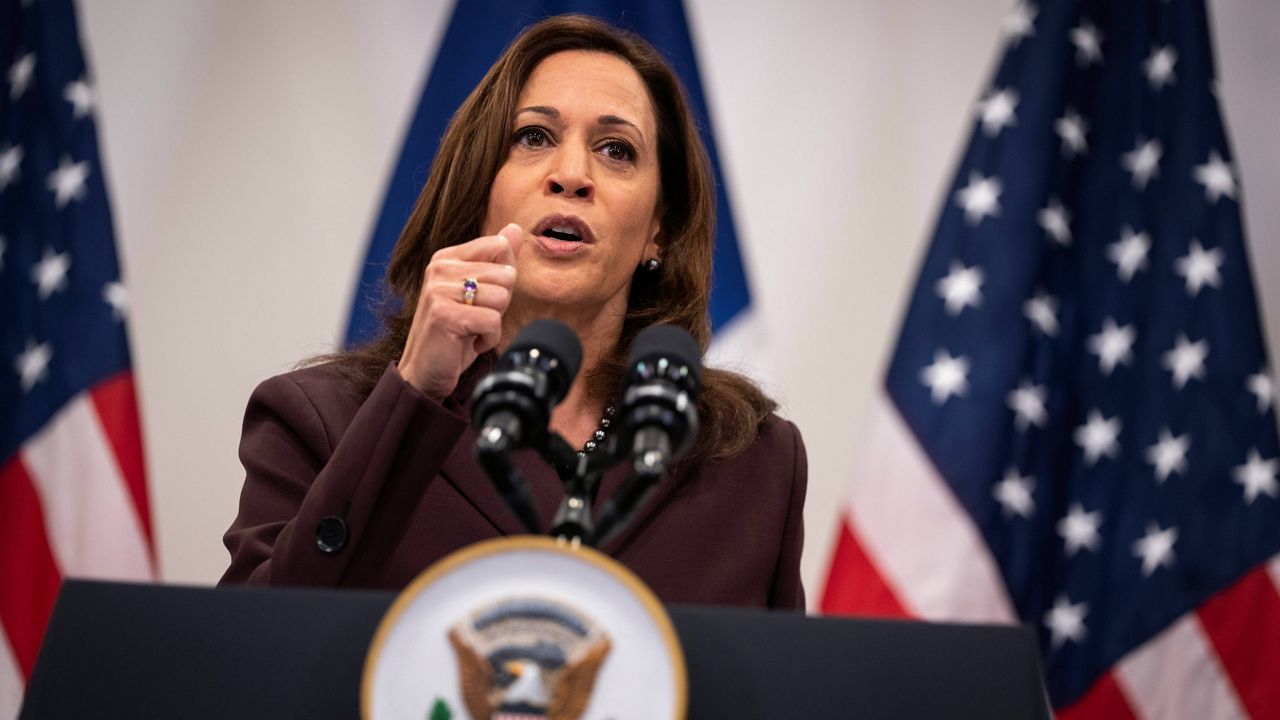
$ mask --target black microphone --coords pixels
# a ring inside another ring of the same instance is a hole
[[[528,487],[511,458],[511,451],[523,447],[539,447],[545,442],[551,410],[567,393],[581,365],[582,349],[577,336],[565,324],[552,320],[537,320],[523,328],[499,360],[491,374],[479,384],[473,394],[472,423],[478,432],[476,447],[477,458],[508,506],[521,520],[531,533],[542,533],[542,525]]]
[[[603,507],[591,542],[598,547],[603,546],[621,530],[657,484],[661,474],[693,445],[698,426],[696,403],[701,377],[700,350],[695,340],[683,329],[669,325],[656,325],[644,329],[636,338],[629,353],[621,408],[618,414],[618,453],[630,453],[634,470]]]
[[[539,444],[546,433],[552,408],[564,398],[579,370],[582,359],[582,346],[573,331],[558,320],[535,320],[521,330],[491,372],[477,387],[473,395],[472,425],[479,431],[477,446],[505,451]]]
[[[696,403],[701,377],[700,348],[687,331],[673,325],[657,325],[643,329],[636,338],[629,353],[620,418],[619,449],[630,452],[637,472],[659,474],[692,446],[698,427]]]

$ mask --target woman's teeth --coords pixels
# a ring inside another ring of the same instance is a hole
[[[560,226],[549,228],[545,233],[545,236],[564,241],[579,241],[581,239],[573,228]]]

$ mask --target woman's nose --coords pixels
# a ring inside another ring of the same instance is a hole
[[[590,174],[588,153],[581,151],[562,147],[556,155],[556,162],[546,179],[546,191],[551,194],[571,196],[584,199],[591,199],[594,195],[594,186]]]

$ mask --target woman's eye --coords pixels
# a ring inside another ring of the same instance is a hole
[[[536,127],[527,127],[521,129],[516,132],[513,139],[518,144],[528,147],[542,147],[546,145],[548,141],[547,133],[542,128]]]
[[[610,159],[624,161],[633,161],[635,158],[635,151],[630,145],[624,142],[615,140],[605,143],[600,150]]]

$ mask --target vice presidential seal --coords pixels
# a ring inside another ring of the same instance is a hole
[[[684,717],[686,690],[684,659],[669,618],[653,594],[626,568],[591,548],[570,547],[550,538],[531,537],[494,539],[453,553],[428,569],[400,595],[381,622],[366,659],[361,701],[363,717],[444,720],[467,717],[479,720],[615,720]]]

